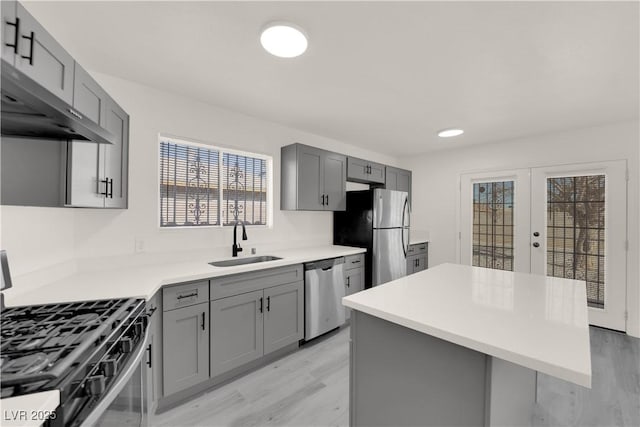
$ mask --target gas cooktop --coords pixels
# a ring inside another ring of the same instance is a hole
[[[77,377],[78,371],[88,371],[93,367],[86,363],[100,349],[110,345],[118,331],[129,327],[131,322],[144,310],[144,301],[132,299],[110,300],[8,308],[3,309],[1,315],[0,372],[2,398],[58,388],[62,388],[61,384],[67,376]]]

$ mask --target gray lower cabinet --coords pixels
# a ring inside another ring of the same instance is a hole
[[[385,180],[385,167],[384,165],[366,160],[353,157],[347,157],[347,180],[350,181],[362,183],[373,183],[384,184]]]
[[[412,180],[412,172],[408,170],[401,169],[389,166],[386,166],[385,188],[388,189],[400,191],[404,191],[409,193],[409,200],[411,200]]]
[[[9,44],[16,44],[14,66],[23,73],[66,102],[71,105],[73,99],[74,59],[38,22],[20,3],[16,3],[16,18],[19,19],[18,30],[8,38],[16,43]]]
[[[261,290],[216,300],[211,302],[211,353],[210,362],[211,376],[213,377],[259,358],[263,355],[263,313],[264,308],[263,291]]]
[[[426,254],[424,255],[418,255],[412,256],[407,258],[407,275],[415,273],[427,269],[427,258]]]
[[[364,290],[365,286],[365,259],[364,254],[358,254],[345,257],[345,296],[347,296]],[[351,314],[351,309],[345,308],[345,313],[346,319],[349,319]]]
[[[293,144],[281,148],[281,210],[328,210],[333,211],[346,209],[346,185],[347,161],[344,155],[301,144]]]
[[[423,243],[410,245],[407,254],[407,275],[419,272],[428,268],[428,243]]]
[[[304,287],[302,282],[297,282],[273,287],[264,290],[265,309],[264,313],[264,355],[289,345],[303,338],[304,330]]]
[[[345,296],[347,296],[364,290],[365,285],[365,281],[364,268],[355,268],[357,269],[346,270],[345,274],[346,278],[345,283]],[[346,312],[345,315],[348,320],[351,314],[351,309],[345,308]]]
[[[211,376],[214,377],[229,371],[302,339],[304,331],[304,312],[303,281],[270,287],[269,288],[211,301]]]
[[[163,317],[163,391],[164,396],[183,390],[207,380],[209,376],[209,304],[206,302],[195,305],[164,312]]]
[[[147,369],[146,382],[146,402],[149,414],[155,414],[161,394],[162,364],[161,362],[162,325],[160,301],[160,293],[158,293],[148,301],[146,305],[147,313],[149,315],[148,322],[148,327],[149,339],[146,351],[143,369]]]

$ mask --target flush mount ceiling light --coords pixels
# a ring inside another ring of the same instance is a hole
[[[461,129],[452,128],[448,129],[445,129],[438,132],[438,136],[444,138],[458,136],[464,133],[465,132]]]
[[[265,50],[275,56],[285,58],[291,58],[299,56],[306,51],[308,43],[306,35],[301,30],[290,24],[286,23],[271,23],[263,31],[260,38],[260,42]]]

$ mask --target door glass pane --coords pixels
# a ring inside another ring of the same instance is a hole
[[[587,284],[587,300],[590,307],[604,308],[605,263],[605,174],[584,176],[547,178],[547,276],[585,280]]]
[[[514,249],[513,226],[513,209],[514,181],[509,181],[497,182],[473,183],[473,254],[472,265],[476,266],[513,271],[513,253]]]

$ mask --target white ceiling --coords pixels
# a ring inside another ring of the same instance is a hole
[[[638,2],[260,2],[28,2],[27,7],[86,68],[180,93],[213,104],[396,156],[424,152],[445,147],[484,143],[639,118],[640,43]],[[291,21],[309,33],[309,51],[297,59],[280,59],[263,52],[258,40],[261,28],[271,20]],[[466,130],[463,136],[447,140],[436,137],[436,130],[456,126]]]

